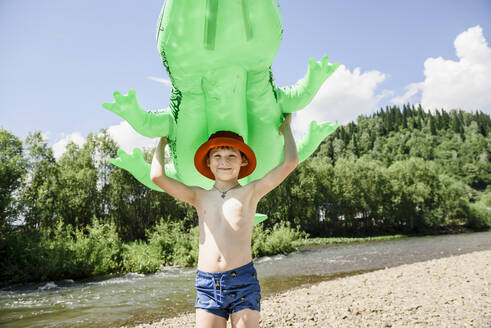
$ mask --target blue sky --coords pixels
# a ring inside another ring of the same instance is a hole
[[[339,62],[343,65],[322,88],[318,96],[305,112],[299,113],[295,127],[299,134],[310,119],[337,121],[343,123],[353,120],[360,114],[368,114],[384,106],[400,102],[421,103],[430,107],[458,107],[469,111],[480,109],[491,114],[491,52],[487,43],[491,38],[491,0],[373,1],[351,0],[279,0],[284,28],[283,41],[272,67],[276,83],[280,86],[293,84],[304,75],[309,57],[319,58],[328,53],[331,62]],[[123,148],[154,143],[129,133],[119,117],[102,108],[101,103],[111,101],[114,90],[125,93],[132,88],[136,90],[140,104],[149,111],[168,107],[169,87],[149,77],[167,78],[156,47],[155,32],[157,20],[163,0],[132,1],[58,0],[0,0],[0,125],[22,139],[31,131],[40,130],[49,138],[49,144],[61,147],[64,140],[82,140],[89,133],[110,127]]]

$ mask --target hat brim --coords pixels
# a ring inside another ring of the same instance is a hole
[[[242,166],[239,173],[238,178],[239,179],[243,178],[251,174],[255,170],[256,166],[256,158],[254,153],[252,149],[247,145],[239,140],[233,138],[223,137],[218,137],[209,140],[203,144],[199,147],[195,154],[194,161],[196,169],[204,176],[210,179],[215,180],[215,176],[210,169],[207,164],[207,156],[209,151],[215,147],[226,146],[234,147],[243,153],[247,157],[248,163],[246,166]]]

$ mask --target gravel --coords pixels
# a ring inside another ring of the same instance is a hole
[[[323,282],[306,287],[297,288],[264,298],[261,302],[261,327],[379,327],[476,327],[491,328],[491,251],[481,251],[462,255],[399,266],[348,277]],[[137,328],[178,327],[195,327],[194,311],[149,324],[141,324]]]

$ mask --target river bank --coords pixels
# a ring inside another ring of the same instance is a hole
[[[434,327],[491,327],[491,301],[489,289],[491,282],[491,250],[472,253],[405,265],[324,282],[310,286],[297,288],[267,297],[262,300],[261,327]],[[194,313],[190,312],[174,318],[164,319],[156,323],[137,325],[138,328],[183,327],[194,327]]]

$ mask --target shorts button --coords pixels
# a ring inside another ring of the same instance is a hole
[[[237,273],[236,272],[232,272],[231,275],[232,277],[236,277],[237,275]]]
[[[245,300],[245,297],[241,297],[240,300],[243,301]]]

